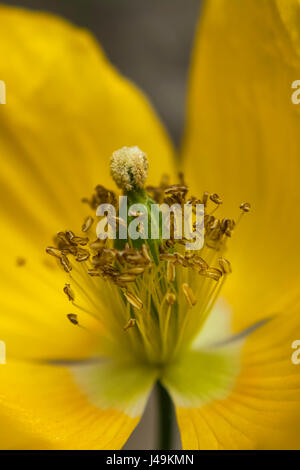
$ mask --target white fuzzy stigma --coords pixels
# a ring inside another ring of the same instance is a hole
[[[130,191],[134,189],[143,188],[148,174],[148,162],[147,155],[136,146],[132,147],[124,147],[116,151],[112,154],[110,164],[111,174],[118,187],[119,187],[125,191]]]

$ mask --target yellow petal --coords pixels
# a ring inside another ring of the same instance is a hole
[[[36,256],[30,258],[24,267],[18,267],[12,258],[12,266],[1,272],[0,305],[1,309],[0,320],[0,339],[6,343],[6,353],[9,360],[15,358],[76,358],[85,357],[90,354],[96,347],[97,336],[73,325],[67,319],[67,314],[71,312],[73,307],[63,292],[64,280],[59,269],[54,264],[53,268],[47,268],[43,263],[43,257],[40,261]],[[89,329],[97,327],[88,316],[83,314],[80,321]]]
[[[6,342],[8,365],[15,358],[66,358],[87,357],[94,349],[97,336],[88,334],[90,322],[85,315],[83,322],[86,329],[73,327],[64,317],[71,311],[70,303],[62,291],[65,280],[63,275],[45,253],[45,247],[51,243],[52,236],[59,230],[70,228],[79,231],[87,208],[80,201],[83,196],[89,196],[97,183],[113,187],[109,172],[109,157],[114,150],[125,145],[137,145],[148,153],[151,163],[148,182],[158,183],[161,174],[170,171],[173,150],[164,130],[147,100],[129,81],[121,77],[105,56],[99,46],[87,31],[75,27],[61,19],[45,14],[0,6],[0,38],[2,54],[7,59],[0,64],[0,79],[6,83],[6,104],[0,106],[0,149],[1,157],[0,180],[0,215],[2,222],[1,240],[2,244],[0,268],[1,277],[0,296],[0,340]],[[6,388],[14,383],[15,397],[11,396],[11,407],[18,407],[19,398],[18,389],[26,388],[28,395],[35,396],[34,389],[40,387],[34,371],[32,376],[26,365],[20,365],[9,374],[10,366],[0,366]],[[46,399],[43,403],[44,416],[34,409],[34,401],[23,400],[22,411],[32,423],[27,432],[42,434],[51,428],[52,418],[46,411]],[[116,428],[122,419],[129,426],[119,436],[120,446],[136,421],[112,411],[102,411],[94,424],[94,435],[100,436],[106,424],[100,418],[115,421]],[[61,407],[67,403],[68,388],[61,399]],[[60,377],[49,371],[53,386]],[[17,257],[25,258],[25,266],[17,266]],[[46,382],[45,373],[41,371],[41,380]],[[16,413],[11,413],[10,422],[14,421]],[[53,401],[51,413],[56,413]],[[60,390],[63,394],[63,376]],[[36,432],[36,423],[42,423]]]
[[[57,342],[62,345],[63,336],[67,337],[63,351],[58,345],[58,351],[65,355],[70,344],[74,344],[74,333],[70,334],[71,327],[63,318],[70,306],[62,293],[64,278],[57,269],[51,269],[51,262],[44,252],[56,231],[70,227],[80,230],[86,208],[80,201],[83,196],[89,196],[97,183],[113,185],[109,174],[109,158],[113,150],[124,145],[139,145],[151,157],[150,180],[157,183],[161,174],[169,170],[172,150],[165,133],[147,101],[133,85],[121,77],[109,63],[100,48],[89,33],[49,15],[0,6],[2,54],[7,58],[0,65],[0,78],[6,82],[7,104],[0,107],[0,152],[2,156],[0,172],[0,217],[4,223],[1,235],[2,247],[0,269],[2,281],[0,294],[1,314],[1,339],[8,340],[7,330],[15,331],[7,348],[14,356],[15,350],[11,343],[28,351],[20,342],[22,331],[29,349],[52,355],[47,347],[41,348],[48,327],[62,329]],[[26,259],[26,265],[21,268],[15,267],[18,256]],[[53,335],[46,335],[46,341],[54,344]],[[38,336],[41,338],[39,342],[28,340]]]
[[[2,55],[7,59],[0,64],[0,77],[6,84],[7,104],[1,106],[0,122],[1,126],[0,149],[2,157],[1,168],[2,216],[9,217],[19,229],[22,221],[22,229],[35,240],[51,226],[57,231],[60,222],[78,224],[83,210],[80,203],[82,197],[90,194],[97,183],[113,186],[109,173],[109,158],[113,151],[125,145],[138,145],[148,154],[151,161],[149,179],[157,184],[162,173],[170,170],[171,165],[172,149],[165,132],[145,97],[128,81],[122,78],[109,63],[99,46],[87,31],[74,27],[65,21],[47,14],[33,13],[0,6]]]
[[[181,363],[181,374],[184,374],[184,382],[173,375],[173,383],[167,384],[177,407],[177,415],[184,449],[294,449],[299,448],[298,432],[300,416],[300,364],[293,363],[300,358],[300,348],[295,349],[294,341],[300,339],[300,299],[298,293],[296,299],[290,291],[290,303],[285,305],[287,314],[276,317],[254,332],[247,338],[241,352],[239,373],[235,378],[235,385],[227,396],[221,394],[220,381],[233,376],[227,373],[233,371],[234,362],[226,362],[226,355],[214,364],[210,360],[205,364],[197,362],[185,364]],[[207,377],[211,377],[210,389],[207,388]],[[222,365],[227,364],[221,377]],[[211,384],[215,385],[214,394]],[[228,387],[222,391],[228,393]]]
[[[5,443],[1,438],[0,443],[0,450],[25,450],[49,449],[49,445],[46,444],[46,442],[25,432],[21,425],[16,425],[15,421],[7,418],[7,416],[0,415],[1,429],[5,429]]]
[[[117,449],[122,447],[138,422],[154,379],[154,373],[147,369],[132,365],[118,364],[107,362],[86,366],[69,367],[18,363],[11,361],[0,367],[0,379],[1,383],[0,404],[7,419],[12,420],[18,424],[17,429],[22,427],[25,435],[32,437],[40,448],[65,449]],[[1,424],[0,439],[2,448],[8,448],[11,444],[12,438]],[[23,441],[18,444],[22,448],[27,443]]]
[[[225,289],[231,304],[239,315],[236,327],[243,327],[260,317],[264,307],[273,296],[284,292],[292,279],[298,277],[300,223],[296,213],[300,202],[299,172],[300,168],[300,146],[299,141],[300,107],[291,103],[292,81],[299,79],[300,59],[299,18],[300,8],[298,0],[280,1],[273,0],[257,2],[250,0],[211,0],[206,3],[203,17],[199,27],[193,60],[188,112],[188,120],[183,152],[187,181],[193,181],[194,188],[220,193],[225,201],[223,215],[237,217],[239,204],[246,201],[252,204],[253,210],[241,223],[230,243],[229,257],[233,267],[233,273]]]

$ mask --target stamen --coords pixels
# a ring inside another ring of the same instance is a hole
[[[88,269],[88,274],[93,277],[94,276],[98,276],[96,277],[100,276],[100,271],[99,271],[95,269]]]
[[[205,273],[205,277],[206,276],[216,281],[220,281],[219,280],[222,276],[222,271],[217,268],[216,268],[210,267],[212,268],[207,269]]]
[[[136,279],[136,277],[137,276],[128,274],[124,273],[126,274],[122,274],[118,276],[117,281],[119,281],[123,283],[132,282],[134,282]]]
[[[66,235],[67,240],[73,245],[83,245],[83,246],[87,244],[89,240],[87,237],[81,237],[77,236],[71,231],[66,231],[65,235]]]
[[[89,251],[82,249],[78,249],[77,252],[76,257],[76,261],[81,262],[86,261],[90,256],[90,255]]]
[[[175,270],[175,266],[173,262],[168,261],[167,268],[167,279],[169,282],[173,282],[175,279],[175,275],[176,271]]]
[[[209,267],[207,262],[199,256],[195,255],[192,259],[193,264],[194,264],[198,267],[200,271],[204,271],[205,272]]]
[[[75,325],[78,325],[79,323],[77,318],[78,318],[76,314],[70,313],[71,314],[67,314],[67,317],[70,322]]]
[[[145,271],[145,267],[133,267],[135,268],[131,268],[126,271],[127,274],[132,274],[137,275],[141,274]]]
[[[222,200],[218,194],[215,193],[210,195],[210,200],[216,204],[218,205],[222,204],[223,201]]]
[[[240,206],[241,212],[236,224],[237,225],[239,224],[242,218],[245,214],[250,212],[251,208],[251,207],[250,203],[246,202],[247,203],[242,203]]]
[[[71,288],[70,284],[68,284],[66,283],[63,289],[64,292],[67,296],[70,301],[74,301],[75,299],[75,295],[72,289]]]
[[[136,324],[136,320],[132,318],[131,317],[123,328],[125,332],[126,331],[130,328],[134,327]]]
[[[59,249],[52,247],[47,247],[46,250],[47,253],[52,256],[56,257],[60,259],[62,255],[61,251]]]
[[[240,205],[240,209],[244,212],[249,212],[251,208],[251,207],[250,203],[243,203]]]
[[[206,191],[203,193],[202,204],[206,207],[208,201],[209,193]]]
[[[95,189],[95,193],[92,195],[91,199],[87,198],[83,198],[81,202],[86,203],[95,211],[100,204],[104,204],[108,203],[114,205],[112,206],[116,207],[116,201],[117,201],[115,193],[112,191],[108,190],[101,185],[97,185]]]
[[[177,260],[176,255],[171,253],[163,253],[160,255],[160,259],[163,260],[174,262],[178,261]]]
[[[146,244],[143,244],[142,247],[142,253],[146,261],[150,263],[152,262],[152,258],[150,256],[148,248]]]
[[[189,286],[189,285],[185,283],[183,284],[182,285],[182,289],[185,296],[186,300],[188,303],[190,307],[193,307],[195,304],[196,306],[197,301],[194,294],[192,290]]]
[[[232,272],[232,270],[230,262],[224,258],[219,258],[219,264],[224,274],[228,274]]]
[[[89,245],[92,250],[99,251],[103,249],[104,248],[105,240],[101,240],[97,239],[97,240],[93,242]]]
[[[176,300],[176,295],[173,293],[167,293],[166,298],[167,301],[169,305],[174,305],[174,304]]]
[[[91,228],[93,224],[94,220],[91,216],[87,216],[82,226],[82,232],[88,232]]]
[[[128,291],[124,291],[124,295],[130,304],[134,307],[139,310],[143,308],[143,304],[141,300],[136,296],[130,292]]]
[[[212,201],[215,205],[213,212],[220,207],[223,202],[219,194],[204,192],[201,198],[189,194],[182,174],[178,184],[171,184],[166,175],[158,187],[151,186],[144,188],[148,167],[146,155],[136,147],[125,147],[113,153],[111,160],[111,172],[117,184],[127,194],[129,217],[142,216],[138,211],[129,211],[130,204],[143,201],[148,209],[154,201],[171,205],[175,203],[182,205],[189,203],[195,216],[198,203],[205,206],[204,223],[204,246],[198,250],[188,250],[186,245],[191,242],[187,238],[175,239],[174,216],[171,220],[169,239],[144,241],[129,239],[122,241],[95,239],[91,233],[95,218],[88,214],[79,226],[85,236],[79,236],[72,229],[56,233],[53,246],[46,247],[46,252],[57,260],[67,274],[70,281],[63,286],[63,291],[72,305],[80,314],[92,317],[101,328],[99,344],[108,344],[110,354],[124,354],[162,366],[168,361],[173,360],[181,350],[189,346],[195,335],[204,324],[219,294],[227,275],[232,272],[230,262],[223,256],[236,225],[234,220],[206,212]],[[108,203],[114,205],[116,226],[126,225],[125,221],[119,216],[121,212],[114,192],[98,184],[91,198],[82,199],[95,212],[99,204]],[[71,323],[85,329],[78,322],[77,314],[71,313],[66,316]],[[240,207],[242,215],[250,210],[250,203],[243,203]],[[119,334],[123,330],[131,329],[130,334]],[[194,232],[201,227],[194,221]]]
[[[64,270],[68,273],[72,270],[72,267],[69,260],[68,259],[65,255],[62,255],[60,259],[60,262]]]

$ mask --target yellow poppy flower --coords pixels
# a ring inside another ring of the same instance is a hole
[[[109,158],[117,150],[127,146],[131,157],[140,148],[149,156],[149,192],[159,200],[164,195],[182,202],[186,195],[185,184],[169,187],[160,177],[167,173],[175,183],[174,149],[147,100],[131,83],[119,76],[88,33],[50,15],[0,7],[2,56],[0,78],[6,83],[7,103],[0,106],[1,196],[2,239],[0,340],[6,343],[8,363],[0,365],[0,392],[1,448],[68,449],[121,449],[137,424],[154,383],[159,379],[174,401],[184,449],[237,449],[300,448],[296,432],[300,418],[300,370],[292,360],[292,345],[300,333],[297,241],[300,225],[294,213],[300,198],[298,179],[300,163],[297,134],[300,110],[291,102],[291,83],[298,78],[300,42],[298,30],[299,1],[209,0],[198,30],[192,66],[187,125],[181,159],[186,183],[211,212],[205,222],[205,246],[190,256],[182,247],[158,249],[158,244],[117,248],[98,246],[93,220],[98,202],[115,200],[111,188],[117,188],[110,175]],[[240,202],[250,202],[255,209],[237,226],[224,259],[225,241],[231,235]],[[112,172],[115,180],[124,188],[124,180],[120,176],[127,162],[120,157]],[[132,166],[125,175],[137,184],[132,175]],[[51,237],[61,230],[54,244]]]

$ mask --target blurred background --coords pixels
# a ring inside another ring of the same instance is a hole
[[[201,9],[201,0],[41,0],[9,0],[2,3],[55,13],[67,19],[80,26],[88,28],[98,39],[113,64],[118,67],[122,74],[131,79],[147,94],[168,130],[175,144],[180,145],[185,109],[185,100],[187,79],[194,34],[197,20]],[[126,449],[154,449],[157,445],[156,438],[158,421],[156,401],[156,395],[154,392],[150,399],[142,421],[125,446]],[[174,448],[180,448],[180,437],[175,423],[174,426]]]

